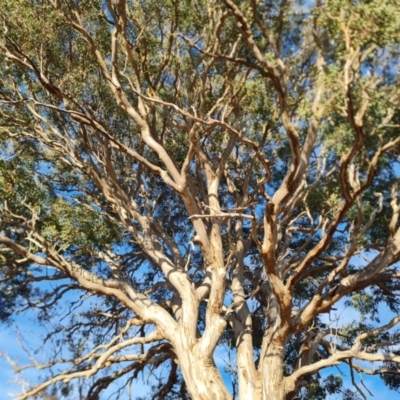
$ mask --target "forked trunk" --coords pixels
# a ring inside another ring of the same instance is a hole
[[[187,389],[191,396],[192,400],[231,400],[232,398],[217,368],[212,360],[206,358],[192,347],[191,351],[180,352],[178,355],[178,360]],[[265,355],[260,366],[260,370],[256,374],[259,380],[257,383],[251,378],[250,369],[246,372],[242,370],[242,376],[238,383],[245,386],[245,390],[239,388],[239,400],[249,400],[248,396],[251,392],[251,400],[286,400],[285,383],[285,379],[283,373],[283,353],[284,351],[282,347],[272,345],[268,350]]]

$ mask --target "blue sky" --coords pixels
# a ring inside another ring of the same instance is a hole
[[[28,356],[22,349],[18,339],[19,334],[15,326],[7,327],[3,326],[0,332],[0,352],[7,353],[13,360],[17,360],[20,365],[31,363]],[[14,376],[13,367],[8,363],[4,357],[0,357],[0,400],[11,398],[21,392],[21,387],[16,381],[21,377]],[[27,316],[22,316],[17,319],[23,341],[27,348],[33,350],[40,345],[43,336],[45,332],[38,324]],[[143,396],[148,392],[147,385],[142,382],[140,378],[137,382],[132,385],[132,399],[138,396]],[[29,372],[24,374],[24,377],[34,382],[41,373],[32,368]],[[106,399],[114,390],[111,388],[105,392],[102,398]]]
[[[0,352],[5,352],[14,360],[18,361],[19,365],[29,364],[31,361],[19,342],[19,338],[23,339],[24,346],[33,353],[41,344],[46,332],[45,327],[37,323],[30,312],[25,312],[15,317],[15,324],[9,326],[3,325],[0,331]],[[354,309],[345,305],[345,299],[335,305],[336,310],[332,311],[328,314],[322,314],[321,322],[334,328],[349,324],[355,320],[359,320],[359,313]],[[21,387],[16,381],[22,377],[14,376],[12,367],[4,358],[0,357],[0,399],[10,398],[21,391]],[[364,390],[368,399],[379,399],[389,396],[396,398],[399,394],[388,389],[382,382],[378,376],[362,376],[363,382],[374,397],[372,397]],[[131,398],[127,394],[124,399],[134,399],[140,396],[145,396],[148,392],[148,386],[153,379],[146,370],[143,374],[139,374],[139,379],[131,385]],[[229,391],[232,387],[230,376],[223,371],[228,361],[226,346],[218,346],[214,359],[222,374]],[[321,371],[323,377],[330,374],[341,375],[346,387],[354,390],[350,378],[348,365],[343,365],[338,368],[331,368]],[[394,316],[383,304],[379,310],[380,321],[379,325],[384,325]],[[29,369],[24,374],[24,378],[32,382],[39,378],[41,372],[34,369]],[[108,390],[103,393],[101,399],[107,399],[116,389],[112,385]],[[354,257],[354,263],[358,264],[366,262],[360,257]],[[333,395],[327,400],[341,400],[341,395]],[[39,361],[45,362],[45,359],[40,360],[40,356],[45,357],[46,351],[34,356],[39,357]],[[360,384],[359,375],[355,372],[355,381]],[[232,358],[234,363],[234,354]]]
[[[32,351],[41,344],[41,339],[45,332],[43,328],[39,326],[27,316],[22,316],[16,320],[20,327],[21,334],[18,333],[15,326],[9,327],[4,327],[0,332],[0,352],[7,353],[13,360],[17,360],[20,365],[31,363],[30,359],[22,349],[17,336],[23,336],[24,345]],[[21,391],[21,387],[16,381],[22,377],[14,376],[13,368],[4,357],[0,357],[0,398],[1,400],[13,397]],[[131,391],[131,399],[148,394],[148,388],[152,379],[146,370],[144,374],[139,374],[138,380],[132,384]],[[215,361],[221,372],[229,389],[231,389],[231,381],[229,375],[223,372],[224,367],[227,365],[225,360],[226,352],[223,347],[219,347],[216,352],[215,357]],[[32,381],[36,380],[41,372],[32,369],[23,376]],[[111,386],[108,390],[104,391],[101,399],[106,399],[115,391],[115,387]],[[123,399],[129,400],[128,394]]]
[[[395,398],[400,395],[396,392],[388,389],[378,376],[361,375],[364,384],[373,395],[373,397],[369,395],[367,391],[363,387],[360,381],[360,375],[356,372],[354,372],[354,377],[356,382],[362,389],[368,400],[369,399],[382,399],[387,396]],[[346,324],[350,324],[355,320],[359,320],[359,315],[357,311],[344,305],[345,299],[336,304],[337,311],[333,311],[329,314],[325,314],[321,321],[329,325],[331,323],[334,329],[336,326],[336,319],[341,325]],[[354,391],[355,389],[353,386],[351,381],[349,367],[343,364],[338,367],[328,368],[322,371],[321,374],[324,377],[330,374],[341,375],[346,387]],[[379,306],[380,310],[379,315],[381,320],[379,324],[374,323],[372,324],[382,326],[390,321],[394,316],[394,314],[388,311],[384,306]],[[328,400],[340,400],[342,399],[341,395],[331,395]],[[367,368],[371,368],[371,364],[364,362],[358,362],[359,364],[364,366]],[[375,363],[375,369],[379,366]]]
[[[0,351],[7,352],[10,357],[17,360],[22,364],[31,362],[18,343],[18,333],[15,326],[3,326],[0,332]],[[22,315],[15,320],[19,324],[21,335],[27,348],[34,349],[41,343],[41,338],[45,332],[43,328],[37,325],[37,323],[26,315]],[[0,399],[4,399],[11,398],[20,391],[20,386],[14,381],[19,378],[14,376],[12,367],[4,358],[0,358]],[[364,389],[368,399],[382,399],[386,397],[398,398],[399,394],[388,389],[381,381],[378,376],[364,376],[362,380],[375,397],[371,397]],[[329,323],[339,317],[340,323],[349,323],[358,316],[357,312],[349,307],[344,307],[343,301],[337,306],[337,310],[325,315],[323,323]],[[132,386],[132,399],[148,394],[147,382],[152,380],[145,374],[139,374],[139,379]],[[350,380],[349,368],[345,365],[338,368],[330,368],[322,371],[322,376],[326,376],[330,374],[341,374],[346,386],[354,390]],[[229,376],[222,372],[227,360],[225,349],[220,346],[215,355],[215,360],[224,377],[228,388],[231,389],[231,384]],[[386,323],[393,316],[382,307],[381,318],[381,324]],[[34,381],[41,373],[32,369],[25,376],[26,378]],[[110,394],[115,390],[111,387],[101,398],[107,399]],[[341,395],[333,395],[328,400],[341,400]],[[355,373],[356,382],[360,384],[359,375]],[[124,398],[128,399],[128,395]]]

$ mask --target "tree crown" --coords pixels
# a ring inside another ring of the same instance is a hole
[[[329,394],[340,393],[348,399],[366,395],[354,378],[354,371],[380,376],[391,389],[399,389],[399,303],[398,292],[400,241],[398,192],[399,168],[399,51],[400,9],[397,1],[358,2],[339,0],[323,2],[213,1],[38,1],[5,0],[1,3],[0,52],[0,318],[5,322],[22,310],[36,309],[39,320],[49,328],[44,344],[55,343],[57,351],[46,366],[35,361],[34,367],[48,370],[50,375],[21,394],[21,399],[61,395],[96,400],[111,383],[118,381],[116,396],[144,370],[164,370],[154,388],[153,398],[229,399],[231,395],[212,359],[218,345],[224,345],[236,356],[231,368],[234,396],[243,399],[324,399]],[[344,302],[360,316],[350,324],[328,322],[326,314]],[[353,390],[343,388],[341,377],[333,374],[323,378],[319,371],[342,363],[350,367]],[[381,306],[393,313],[391,321],[380,322]],[[380,363],[378,368],[366,367],[363,361]]]

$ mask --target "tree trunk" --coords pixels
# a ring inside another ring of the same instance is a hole
[[[191,348],[191,351],[180,351],[177,355],[178,360],[187,389],[191,396],[192,400],[232,400],[232,397],[227,388],[219,372],[212,359],[207,359],[196,349]],[[239,398],[241,400],[286,400],[285,379],[283,372],[283,361],[284,351],[283,347],[271,344],[268,349],[263,359],[259,373],[256,373],[261,381],[251,376],[251,367],[247,370],[238,371],[242,378],[239,381]],[[245,398],[246,395],[253,396]]]
[[[248,399],[261,400],[260,391],[260,387],[257,387],[258,380],[257,377],[257,372],[255,369],[254,364],[253,353],[248,351],[245,345],[239,346],[237,350],[238,378],[238,395],[239,400],[246,400]]]
[[[249,400],[247,399],[261,400],[261,386],[258,378],[259,374],[256,370],[254,362],[252,334],[252,326],[251,315],[247,309],[247,305],[245,305],[246,309],[241,308],[238,312],[238,317],[240,318],[240,322],[236,321],[237,325],[239,325],[239,330],[236,334],[237,340],[236,347],[237,345],[237,363],[238,385],[238,399],[241,400]]]
[[[200,352],[193,349],[182,350],[177,353],[178,362],[189,393],[191,396],[192,400],[231,400],[232,398],[213,360],[205,358]]]
[[[268,349],[262,361],[261,371],[262,387],[262,400],[286,400],[285,383],[285,379],[283,373],[283,368],[284,348],[273,344],[271,344]]]

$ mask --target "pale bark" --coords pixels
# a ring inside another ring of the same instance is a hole
[[[181,346],[176,351],[177,359],[189,392],[193,400],[207,400],[211,399],[220,400],[231,400],[232,398],[212,358],[205,356],[198,344],[194,344],[193,346]]]
[[[286,398],[285,382],[283,374],[283,368],[284,348],[271,343],[263,359],[260,361],[261,365],[262,393],[262,400],[268,400],[272,399],[281,400],[285,400]]]

